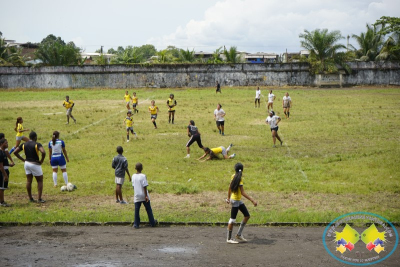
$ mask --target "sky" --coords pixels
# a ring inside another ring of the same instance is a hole
[[[152,44],[160,51],[170,45],[184,49],[211,52],[222,46],[229,47],[236,46],[239,51],[276,53],[297,52],[301,50],[299,34],[306,30],[311,31],[318,29],[339,30],[344,37],[351,36],[366,31],[366,24],[372,24],[382,16],[400,17],[400,0],[291,0],[200,0],[196,1],[188,0],[78,0],[61,1],[57,0],[21,0],[17,1],[1,0],[0,30],[5,38],[19,43],[32,42],[39,42],[49,34],[61,37],[66,42],[72,41],[86,52],[93,52],[103,46],[104,52],[111,48]],[[350,43],[357,47],[355,40],[350,37]],[[347,41],[345,37],[341,42],[345,45]]]

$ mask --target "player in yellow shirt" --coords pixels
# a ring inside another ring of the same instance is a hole
[[[63,103],[63,105],[67,110],[66,114],[67,118],[67,123],[65,124],[69,124],[69,118],[71,117],[74,121],[74,123],[76,123],[76,119],[72,116],[72,110],[75,104],[72,100],[69,99],[69,96],[66,96],[66,100]]]
[[[157,125],[155,121],[157,117],[157,112],[158,114],[159,109],[156,105],[155,107],[155,102],[153,99],[151,102],[151,106],[149,106],[149,111],[151,115],[151,120],[154,126],[154,129],[157,129]]]
[[[10,150],[9,154],[12,154],[16,148],[20,145],[21,141],[22,140],[26,142],[29,141],[29,138],[25,137],[23,133],[24,132],[29,131],[29,129],[24,129],[22,124],[23,122],[23,121],[22,117],[18,117],[16,123],[16,127],[13,129],[17,132],[16,137],[16,145]]]
[[[131,98],[132,99],[132,103],[133,113],[137,113],[139,112],[137,108],[138,104],[139,104],[138,101],[138,97],[136,96],[136,92],[133,92],[133,94]]]
[[[125,99],[127,109],[130,110],[130,102],[132,99],[128,92],[127,90],[124,96],[124,101]]]
[[[169,118],[169,123],[171,123],[171,116],[172,118],[172,124],[174,124],[175,107],[177,105],[177,101],[174,98],[174,94],[170,94],[170,96],[167,101],[168,110]]]
[[[227,236],[227,243],[234,244],[240,243],[237,240],[244,242],[248,241],[242,236],[242,232],[244,228],[250,217],[250,215],[244,203],[242,202],[241,197],[243,196],[252,202],[255,207],[257,206],[257,202],[245,193],[243,185],[242,172],[243,174],[243,166],[241,163],[237,163],[234,167],[235,173],[232,177],[228,191],[228,197],[225,201],[229,204],[231,204],[231,214],[230,219],[228,223]],[[232,234],[233,226],[236,221],[236,219],[239,209],[244,216],[236,235],[236,240],[232,238]]]
[[[223,159],[231,159],[235,157],[236,155],[237,154],[233,154],[229,156],[228,155],[228,154],[233,145],[234,144],[230,144],[226,150],[225,147],[221,146],[220,147],[212,148],[205,147],[204,150],[205,154],[197,160],[200,160],[204,158],[208,155],[208,157],[202,162],[209,160],[211,160],[215,158],[218,158],[218,154],[222,154],[223,155]]]
[[[134,133],[133,126],[133,122],[134,124],[132,117],[131,119],[132,113],[133,112],[129,111],[127,112],[127,116],[124,120],[124,124],[126,125],[127,137],[127,142],[131,141],[129,139],[129,132],[130,132],[135,135],[136,139],[137,137],[137,135],[135,131]]]

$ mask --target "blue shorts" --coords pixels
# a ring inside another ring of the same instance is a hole
[[[51,160],[50,162],[51,166],[62,166],[66,165],[66,161],[63,155],[61,156],[53,157],[52,155]]]

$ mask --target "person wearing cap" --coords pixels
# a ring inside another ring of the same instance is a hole
[[[201,141],[201,135],[199,131],[198,130],[197,126],[195,126],[195,122],[192,120],[191,119],[187,128],[187,133],[190,138],[186,145],[187,150],[187,154],[185,158],[190,158],[190,145],[196,141],[199,147],[199,148],[204,149],[204,148]]]
[[[170,94],[170,96],[167,101],[168,110],[169,116],[169,123],[171,123],[171,116],[172,118],[172,124],[174,124],[175,107],[177,105],[177,101],[174,98],[174,94]]]
[[[275,115],[275,112],[271,110],[270,112],[269,110],[269,115],[266,120],[266,124],[269,124],[271,130],[273,142],[274,143],[273,147],[276,147],[276,139],[278,139],[280,141],[281,147],[283,142],[281,139],[278,134],[278,125],[281,120],[281,119],[279,116]]]

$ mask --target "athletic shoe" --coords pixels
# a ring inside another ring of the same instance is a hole
[[[233,144],[231,142],[230,147],[233,147]]]
[[[125,201],[123,200],[119,202],[121,203],[119,204],[129,204]]]
[[[57,188],[57,184],[56,185],[55,183],[54,188]]]
[[[130,140],[127,140],[128,143]]]
[[[235,153],[231,155],[230,158],[233,158],[237,155]]]
[[[29,201],[32,203],[35,203],[36,201],[36,200],[32,198],[31,197]]]
[[[70,123],[68,122],[65,124],[68,125]]]
[[[40,200],[39,198],[38,203],[45,203],[45,200],[41,199]]]
[[[76,124],[76,118],[74,121],[74,124]]]
[[[156,220],[154,220],[154,225],[152,225],[152,227],[156,227],[158,223],[158,221]]]
[[[134,134],[136,138],[137,136],[136,132],[135,131]]]
[[[5,202],[1,202],[3,203],[0,203],[0,206],[5,207],[10,207],[10,205]]]
[[[239,235],[236,235],[236,238],[238,241],[247,242],[247,238],[246,240],[243,236]]]
[[[116,203],[120,203],[120,201],[118,200],[116,200]]]
[[[273,145],[273,148],[276,148],[276,145]]]
[[[224,133],[221,134],[224,136]]]
[[[280,141],[281,147],[283,143],[283,142],[284,141]]]
[[[189,154],[184,157],[185,158],[190,158],[190,154]]]
[[[221,134],[221,130],[219,130],[219,134]]]
[[[226,241],[228,242],[226,243],[231,244],[238,244],[239,242],[233,239],[230,239]]]

